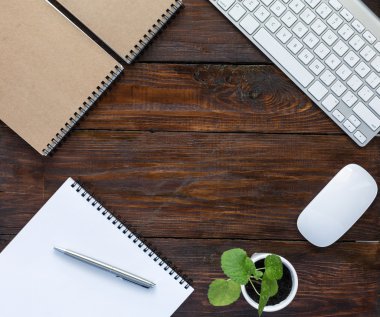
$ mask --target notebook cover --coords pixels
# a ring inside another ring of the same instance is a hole
[[[23,138],[40,153],[46,155],[60,140],[86,110],[102,92],[104,87],[108,85],[123,68],[116,61],[47,2],[40,0],[14,0],[2,2],[0,13],[0,71],[2,75],[0,79],[0,119]]]
[[[130,63],[169,19],[179,8],[182,4],[182,0],[91,0],[58,0],[58,2],[83,23],[103,41],[108,45],[120,56],[127,62]]]
[[[69,178],[0,254],[0,316],[5,317],[118,317],[169,317],[194,290],[177,271],[127,228],[77,183]],[[54,246],[70,249],[116,267],[141,276],[155,283],[153,288],[147,289],[116,277],[110,273],[99,269],[55,251]]]

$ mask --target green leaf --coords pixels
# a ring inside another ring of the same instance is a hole
[[[268,278],[267,274],[265,272],[262,281],[260,294],[259,307],[259,316],[260,316],[270,297],[271,297],[277,294],[278,290],[278,285],[276,280]]]
[[[278,290],[278,284],[276,280],[269,279],[265,279],[267,284],[269,297],[271,297],[277,294]]]
[[[233,249],[227,251],[223,253],[221,260],[221,266],[224,273],[231,279],[241,285],[247,285],[250,275],[256,270],[252,260],[248,257],[246,252],[241,249],[237,248]]]
[[[264,295],[260,295],[259,304],[258,313],[260,317],[269,299],[269,297]]]
[[[210,303],[215,306],[224,306],[229,305],[236,301],[240,297],[241,289],[240,285],[233,280],[229,280],[217,279],[212,282],[209,287],[208,294],[208,298]]]
[[[265,259],[265,275],[270,279],[278,280],[282,278],[283,274],[283,265],[280,257],[276,255],[268,255]]]

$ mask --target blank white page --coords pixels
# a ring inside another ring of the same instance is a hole
[[[174,272],[170,275],[171,270],[165,263],[160,266],[161,260],[154,261],[157,255],[148,256],[152,252],[144,246],[139,247],[140,241],[135,242],[135,236],[130,237],[130,231],[124,233],[125,227],[118,228],[120,223],[113,224],[114,218],[108,220],[109,213],[102,215],[106,210],[102,207],[98,210],[99,204],[93,205],[96,201],[70,178],[62,186],[5,249],[0,255],[0,316],[15,317],[25,316],[32,317],[48,317],[89,316],[94,317],[117,316],[133,317],[148,316],[162,317],[170,316],[194,290]],[[141,276],[156,283],[155,288],[147,289],[116,277],[112,274],[81,262],[54,250],[54,246],[70,249]]]

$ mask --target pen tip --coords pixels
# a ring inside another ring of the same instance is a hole
[[[57,251],[64,253],[65,250],[59,247],[54,246],[54,249]]]

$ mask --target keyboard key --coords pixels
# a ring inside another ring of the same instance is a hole
[[[338,37],[330,30],[328,30],[322,37],[322,38],[327,44],[327,45],[331,46],[337,39]]]
[[[283,27],[276,35],[278,39],[279,38],[281,42],[285,44],[292,36],[292,35],[287,29]]]
[[[297,14],[303,9],[305,5],[304,4],[301,0],[293,0],[290,4],[289,6],[291,10],[292,10]]]
[[[232,5],[235,1],[236,0],[218,0],[218,4],[223,10],[227,11]]]
[[[345,118],[343,114],[338,110],[334,110],[333,115],[339,122],[342,122]]]
[[[274,0],[260,0],[267,6],[269,6],[273,1]]]
[[[309,67],[312,71],[314,74],[318,76],[323,70],[325,68],[324,64],[323,64],[317,59],[315,59],[310,65]]]
[[[359,102],[353,109],[354,112],[374,131],[376,131],[380,126],[380,120],[366,107],[363,103]]]
[[[364,32],[363,37],[371,44],[372,44],[376,41],[376,37],[369,31],[368,30]]]
[[[375,47],[379,53],[380,51],[380,42],[379,42],[375,44]]]
[[[376,53],[371,47],[367,46],[360,52],[360,54],[368,63],[376,54]]]
[[[363,39],[357,35],[355,35],[349,42],[350,45],[357,51],[361,49],[365,43]]]
[[[357,140],[359,140],[359,142],[363,144],[365,143],[367,139],[360,131],[356,131],[354,135]]]
[[[333,49],[340,57],[342,56],[348,51],[348,47],[343,41],[339,40],[335,45],[333,48]]]
[[[298,56],[301,61],[305,64],[309,64],[314,57],[314,56],[311,52],[306,49],[304,49]]]
[[[257,22],[249,13],[240,23],[241,26],[248,34],[252,35],[255,30],[260,26],[259,22]]]
[[[297,36],[301,38],[302,37],[307,33],[308,29],[302,22],[298,22],[293,28],[292,30]]]
[[[344,58],[344,59],[347,63],[348,65],[352,67],[355,66],[360,59],[353,51],[350,51]]]
[[[328,66],[333,70],[335,70],[341,63],[341,59],[338,58],[335,54],[331,54],[325,61]]]
[[[346,86],[341,82],[338,80],[332,85],[331,90],[339,97],[347,90]]]
[[[319,58],[323,60],[329,53],[330,52],[329,48],[325,45],[326,44],[320,43],[314,51],[318,56]]]
[[[349,107],[352,107],[356,102],[358,100],[356,96],[350,91],[348,91],[342,98],[343,102]]]
[[[321,35],[327,27],[325,23],[322,20],[318,19],[312,24],[311,28],[317,35]]]
[[[362,63],[361,61],[355,69],[356,72],[363,78],[370,72],[370,68],[363,62]]]
[[[356,128],[360,126],[361,122],[356,116],[352,115],[349,118],[349,120]]]
[[[362,87],[358,93],[358,94],[366,103],[374,94],[370,88],[366,86],[365,86],[363,87]]]
[[[367,77],[366,81],[370,86],[370,87],[374,89],[375,88],[380,84],[380,77],[373,72]]]
[[[229,12],[229,14],[236,22],[240,20],[246,12],[246,11],[240,4],[236,4]]]
[[[329,95],[328,95],[322,103],[322,104],[328,111],[332,111],[339,103],[339,101],[331,94]]]
[[[344,40],[348,40],[354,33],[354,31],[349,25],[345,24],[340,28],[338,32],[339,34]]]
[[[336,78],[333,73],[332,73],[328,70],[326,70],[322,75],[320,78],[327,86],[329,86],[333,83]]]
[[[328,16],[332,11],[332,10],[327,4],[323,3],[317,8],[316,12],[324,19],[326,19]]]
[[[352,71],[344,64],[339,67],[339,68],[336,72],[339,77],[343,80],[345,81],[352,73]]]
[[[324,88],[326,87],[318,81],[316,81],[308,90],[315,98],[315,99],[319,101],[328,93],[328,89]]]
[[[344,8],[340,13],[343,18],[348,22],[349,22],[353,19],[353,15],[346,9]]]
[[[287,46],[294,54],[296,54],[302,49],[303,45],[302,43],[295,38],[293,38],[289,43]]]
[[[376,96],[369,104],[369,105],[380,117],[380,98]]]
[[[274,38],[264,29],[260,29],[253,37],[265,50],[269,52],[272,57],[289,73],[304,87],[308,87],[313,80],[314,80],[314,76],[289,52]]]
[[[347,84],[355,91],[356,91],[362,86],[363,82],[355,75],[354,75],[348,80]]]
[[[364,31],[365,28],[364,28],[363,24],[358,21],[359,20],[354,20],[352,24],[352,25],[354,28],[355,29],[360,33]]]
[[[303,38],[303,42],[311,49],[315,47],[319,41],[319,39],[312,33],[308,33],[304,39]]]
[[[290,28],[295,22],[296,20],[297,22],[297,19],[295,15],[289,11],[287,11],[281,19],[285,24],[286,26]]]
[[[372,67],[374,67],[374,69],[378,72],[380,72],[380,56],[377,56],[371,63]]]
[[[321,1],[322,0],[305,0],[305,1],[311,8],[315,8]]]
[[[351,132],[355,131],[355,126],[348,120],[347,119],[344,123],[344,127],[350,132],[353,133]]]
[[[329,0],[329,4],[336,10],[340,10],[342,8],[342,4],[337,0]]]
[[[335,31],[343,22],[343,20],[335,13],[330,16],[330,17],[327,21],[327,22]]]
[[[268,18],[270,14],[269,11],[268,11],[262,6],[258,7],[260,8],[253,14],[262,22],[263,22]]]
[[[245,0],[243,3],[244,6],[251,12],[259,5],[259,1],[257,0]]]
[[[273,13],[277,16],[278,16],[278,17],[282,15],[282,14],[286,9],[286,8],[280,1],[276,1],[271,7],[272,8],[270,8]]]
[[[303,11],[303,12],[300,16],[303,21],[308,25],[315,19],[316,15],[308,8],[307,9]]]
[[[265,24],[268,29],[273,33],[277,31],[281,25],[281,24],[278,20],[273,17],[272,17],[265,23],[267,24]]]

